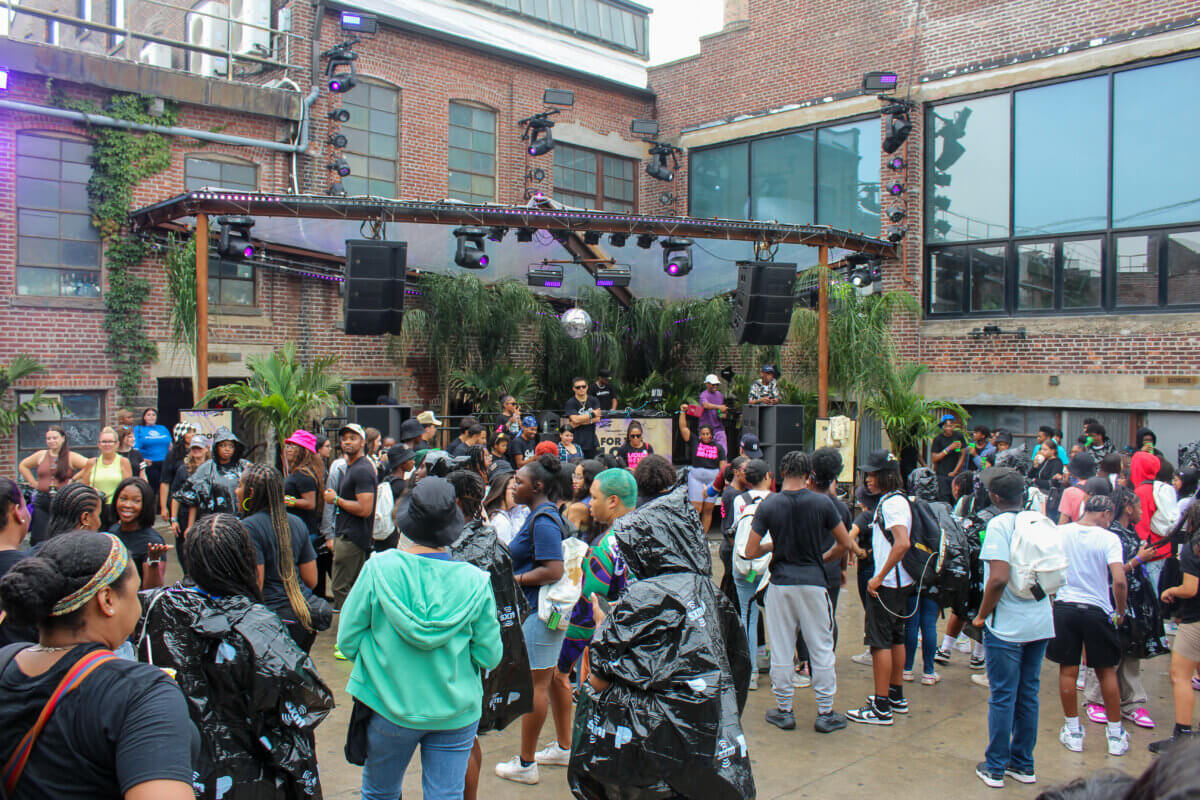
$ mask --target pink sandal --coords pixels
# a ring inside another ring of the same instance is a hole
[[[1122,716],[1140,727],[1147,728],[1151,728],[1155,727],[1155,723],[1148,713],[1145,708],[1140,707],[1130,712],[1123,712]]]
[[[1085,709],[1087,718],[1093,723],[1104,724],[1108,722],[1105,707],[1098,704],[1088,704]]]

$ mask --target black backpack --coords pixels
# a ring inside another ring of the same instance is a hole
[[[928,502],[923,499],[895,492],[880,499],[873,522],[880,527],[889,543],[894,542],[890,532],[883,524],[882,508],[885,501],[894,495],[902,497],[909,503],[912,519],[912,526],[909,532],[910,546],[902,558],[900,563],[918,585],[920,590],[926,590],[936,585],[943,539],[942,527],[937,514]],[[875,558],[886,560],[886,554],[875,554]]]

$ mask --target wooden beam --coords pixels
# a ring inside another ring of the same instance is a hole
[[[829,314],[828,291],[829,286],[828,267],[828,246],[820,246],[819,251],[819,263],[821,267],[819,278],[818,322],[818,419],[827,419],[829,414],[829,345],[828,334]]]
[[[194,404],[196,408],[204,407],[201,399],[207,391],[208,385],[208,266],[209,240],[209,223],[207,214],[201,213],[196,217],[195,238],[196,296],[196,384],[194,388]]]

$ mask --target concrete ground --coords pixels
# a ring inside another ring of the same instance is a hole
[[[966,655],[955,651],[951,664],[938,667],[943,680],[933,687],[905,684],[912,711],[890,727],[849,724],[847,729],[827,735],[816,734],[811,727],[816,712],[809,689],[796,690],[797,730],[784,732],[764,722],[764,713],[774,705],[768,677],[760,675],[760,689],[751,693],[743,717],[759,800],[830,797],[850,794],[863,797],[924,798],[931,794],[965,799],[1004,796],[1030,799],[1049,787],[1110,767],[1136,775],[1152,763],[1147,743],[1169,735],[1173,723],[1170,687],[1167,675],[1169,655],[1150,660],[1142,668],[1150,699],[1148,709],[1159,726],[1148,731],[1126,723],[1132,739],[1132,750],[1123,757],[1108,757],[1103,727],[1084,720],[1086,736],[1083,754],[1068,752],[1057,740],[1063,721],[1057,690],[1057,666],[1046,661],[1042,674],[1039,737],[1035,755],[1038,782],[1030,787],[1008,779],[1003,793],[985,786],[973,773],[986,745],[987,690],[970,682]],[[351,664],[333,659],[336,622],[334,628],[319,635],[311,653],[321,674],[334,692],[338,706],[316,731],[323,792],[331,800],[359,798],[360,769],[344,761],[343,748],[351,701],[345,691]],[[505,731],[483,737],[484,762],[479,793],[481,800],[537,800],[570,797],[565,768],[542,767],[540,784],[531,787],[501,780],[493,774],[495,764],[517,754],[520,723],[515,723]],[[849,585],[842,593],[837,618],[841,633],[838,649],[838,711],[859,706],[872,690],[871,668],[854,664],[849,658],[863,650],[861,635],[863,616],[850,570]],[[414,759],[404,782],[404,798],[421,798],[419,759]],[[549,743],[553,728],[548,719],[540,744]],[[721,569],[714,544],[714,563]]]

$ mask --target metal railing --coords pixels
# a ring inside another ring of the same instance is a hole
[[[307,50],[303,47],[293,48],[293,42],[302,43],[308,39],[288,31],[257,24],[233,17],[230,4],[225,2],[223,15],[158,0],[136,0],[124,6],[124,18],[119,26],[43,9],[20,5],[12,0],[2,0],[7,22],[6,38],[12,38],[17,19],[24,16],[113,36],[116,44],[97,53],[107,57],[145,63],[141,58],[141,43],[160,44],[190,54],[208,55],[224,60],[224,75],[217,74],[201,76],[239,80],[279,69],[286,75],[293,71],[308,71],[310,65],[288,63],[292,52],[303,55]],[[226,28],[224,48],[200,44],[159,34],[135,30],[130,21],[140,16],[138,10],[146,6],[158,6],[178,15],[185,37],[189,20],[195,16],[213,19]],[[232,43],[234,26],[266,32],[271,47],[264,56],[235,50]],[[250,74],[236,68],[239,62],[257,66],[259,70]],[[198,74],[185,67],[178,71]],[[52,42],[42,42],[54,46],[62,46]]]

